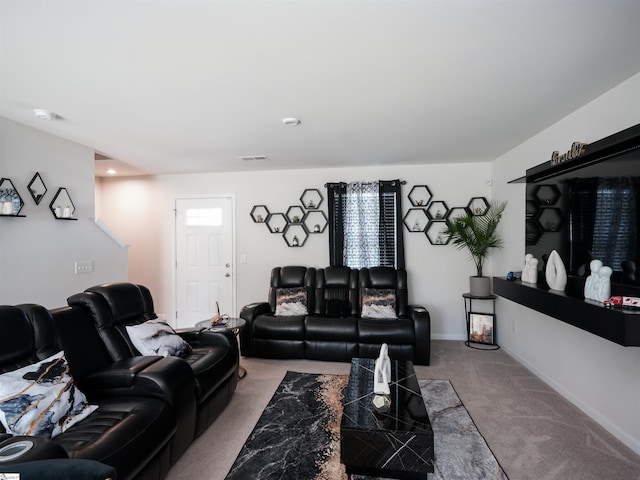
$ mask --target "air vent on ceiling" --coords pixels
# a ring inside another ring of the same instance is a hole
[[[265,155],[258,155],[254,156],[245,156],[237,157],[243,161],[267,161],[270,159]]]

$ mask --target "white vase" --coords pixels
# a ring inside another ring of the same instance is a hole
[[[547,283],[552,290],[560,291],[564,291],[567,283],[567,276],[566,269],[559,254],[556,250],[553,250],[549,256],[545,270],[545,274]]]

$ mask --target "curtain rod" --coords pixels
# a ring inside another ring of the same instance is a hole
[[[324,184],[324,187],[328,187],[330,185],[346,185],[349,183],[341,182],[329,182]],[[378,182],[390,182],[392,183],[398,181],[402,185],[406,185],[407,182],[403,180],[381,180]],[[363,183],[375,183],[373,182],[360,182]]]

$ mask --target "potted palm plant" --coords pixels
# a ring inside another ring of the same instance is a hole
[[[458,250],[467,249],[476,267],[476,276],[470,276],[470,294],[480,296],[488,296],[491,292],[491,285],[490,278],[483,276],[483,265],[486,258],[492,248],[501,248],[503,244],[502,238],[498,235],[497,227],[502,217],[502,213],[506,207],[506,202],[496,203],[492,202],[488,207],[484,215],[472,215],[468,213],[448,220],[448,225],[442,234],[449,236],[451,242]]]

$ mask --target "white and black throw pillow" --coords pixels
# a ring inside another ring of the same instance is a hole
[[[275,316],[295,316],[306,315],[308,314],[307,301],[307,295],[306,288],[302,287],[296,287],[292,288],[278,288],[276,291],[276,305]]]
[[[397,318],[396,309],[396,292],[392,289],[384,289],[364,288],[362,295],[362,310],[361,315],[363,318],[384,319],[393,319]]]
[[[69,368],[63,353],[63,351],[37,363],[0,375],[0,421],[9,434],[52,438],[62,433],[97,409],[97,405],[89,405],[85,396],[77,387],[69,372]]]
[[[131,341],[137,350],[143,355],[148,355],[175,356],[182,357],[191,351],[191,347],[183,338],[178,335],[172,327],[165,322],[159,319],[154,319],[141,324],[136,325],[126,326],[127,332]]]

